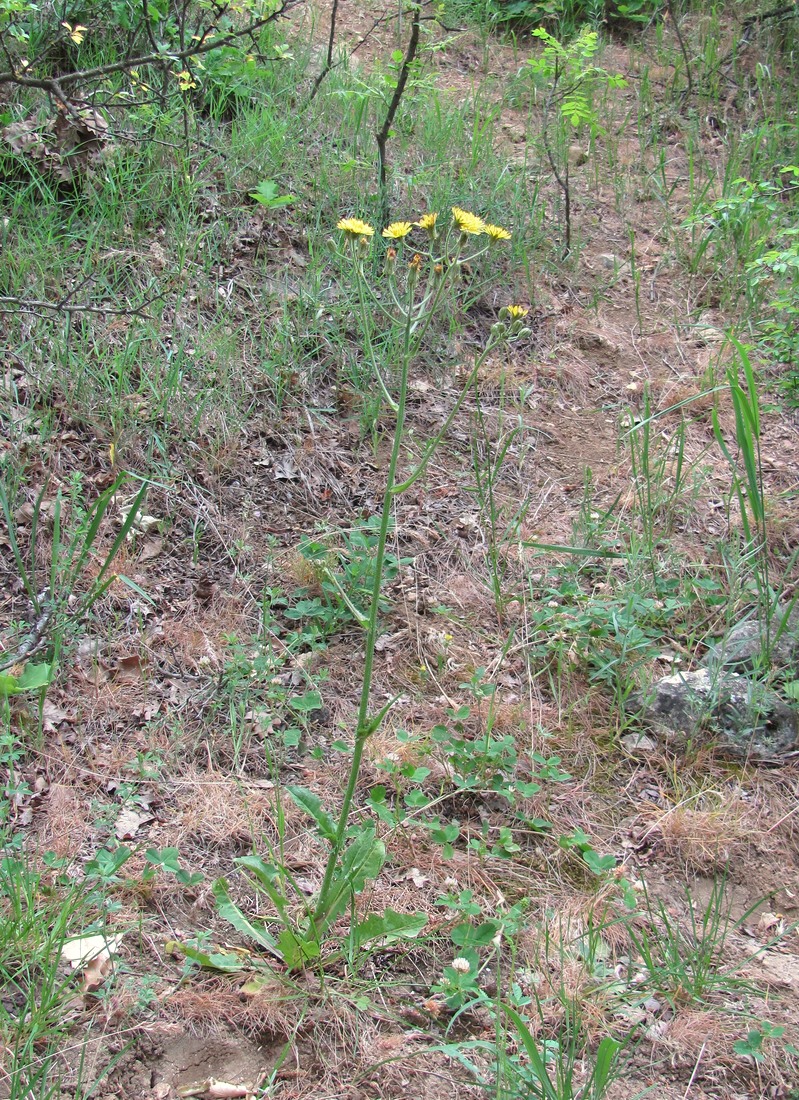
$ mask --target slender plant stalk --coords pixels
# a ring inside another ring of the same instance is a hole
[[[397,413],[382,506],[369,611],[365,621],[365,650],[362,685],[356,722],[352,760],[327,863],[311,922],[319,935],[327,913],[345,840],[366,742],[379,726],[391,704],[375,714],[370,714],[370,702],[376,644],[379,634],[379,610],[385,555],[394,499],[406,491],[423,473],[477,379],[479,369],[492,349],[506,338],[508,330],[504,324],[494,326],[484,351],[478,357],[452,408],[434,438],[428,443],[410,475],[402,481],[396,479],[403,440],[410,364],[419,348],[448,282],[447,273],[443,271],[436,284],[428,282],[419,305],[414,302],[418,278],[409,277],[406,303],[398,303],[404,316],[398,398],[392,401],[378,370],[376,374],[382,390]],[[368,322],[363,265],[359,257],[355,269],[364,321]],[[455,262],[450,265],[449,272],[455,272],[464,240],[463,234],[455,250]],[[369,341],[369,350],[374,361],[374,354]]]
[[[387,161],[386,146],[391,127],[400,104],[418,49],[420,38],[421,4],[414,8],[409,42],[403,60],[396,86],[381,128],[375,135],[378,151],[378,179],[381,207],[381,217],[384,224],[389,221],[389,207],[387,187]]]
[[[411,327],[413,314],[412,301],[408,306],[404,331],[402,362],[394,437],[383,500],[374,571],[374,577],[366,633],[363,679],[355,733],[355,741],[347,786],[344,794],[336,830],[314,914],[314,922],[317,926],[326,912],[328,897],[342,848],[358,778],[365,745],[372,730],[369,709],[375,649],[379,626],[379,604],[385,552],[394,495],[394,484],[403,436],[411,342]]]

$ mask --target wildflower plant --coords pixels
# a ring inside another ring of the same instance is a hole
[[[375,650],[380,631],[381,588],[388,561],[386,547],[394,504],[423,474],[477,378],[480,366],[495,347],[530,332],[523,327],[526,310],[514,304],[503,309],[490,331],[489,338],[436,435],[428,441],[412,468],[400,471],[410,368],[463,263],[470,263],[511,236],[499,226],[488,226],[473,213],[454,207],[448,228],[442,233],[437,213],[425,213],[416,222],[394,221],[380,235],[389,242],[380,294],[367,273],[376,230],[356,217],[344,217],[336,225],[342,236],[336,252],[350,263],[362,316],[365,352],[373,371],[373,383],[396,417],[374,552],[374,566],[367,610],[357,619],[365,634],[362,683],[348,777],[338,815],[331,815],[312,791],[296,786],[285,788],[290,796],[314,821],[318,835],[329,849],[321,886],[315,899],[307,900],[282,867],[265,863],[257,854],[237,861],[250,875],[255,888],[268,896],[282,930],[275,938],[262,921],[255,922],[235,906],[222,879],[214,887],[221,915],[290,969],[301,969],[322,956],[322,946],[336,920],[350,911],[350,948],[362,948],[368,941],[407,938],[417,935],[425,923],[423,914],[400,915],[390,910],[355,921],[354,899],[380,871],[386,856],[385,844],[376,835],[374,823],[353,823],[352,809],[366,743],[380,727],[395,700],[373,710],[371,703]],[[370,334],[374,322],[381,322],[389,339],[373,342]],[[303,914],[294,916],[298,900]]]

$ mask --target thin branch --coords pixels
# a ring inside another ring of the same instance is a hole
[[[232,31],[220,38],[208,39],[214,28],[209,26],[194,45],[173,53],[166,51],[142,55],[90,69],[76,71],[62,75],[59,79],[26,76],[13,71],[0,72],[0,85],[12,83],[19,86],[34,88],[49,92],[62,102],[69,102],[63,90],[69,86],[99,79],[117,73],[154,64],[177,63],[229,45],[263,28],[302,0],[282,0],[281,7],[271,14],[250,24],[247,28]]]
[[[791,16],[799,16],[799,8],[796,3],[771,9],[767,11],[748,16],[743,20],[741,25],[743,29],[747,29],[753,25],[764,21],[790,15]]]
[[[373,19],[372,25],[359,39],[348,55],[348,59],[353,57],[368,41],[371,36],[380,25],[393,18],[393,14],[385,14]],[[318,86],[326,75],[330,72],[341,66],[342,62],[341,60],[334,62],[331,61],[329,68],[318,76],[311,91],[306,102],[305,106],[309,105],[316,93]]]
[[[382,126],[375,136],[378,149],[378,171],[382,218],[384,225],[388,220],[389,207],[387,191],[386,146],[388,136],[405,89],[412,65],[416,57],[420,39],[421,6],[414,7],[410,39],[403,60],[396,86]]]
[[[693,82],[691,68],[686,46],[679,25],[676,13],[674,10],[673,0],[666,0],[666,5],[683,58],[686,72],[687,86],[684,93],[685,97],[690,97],[693,93]]]
[[[143,311],[150,305],[164,295],[159,293],[145,300],[138,306],[130,306],[123,308],[117,308],[110,306],[85,304],[70,304],[69,299],[73,291],[63,299],[55,302],[11,296],[0,296],[0,315],[17,314],[23,313],[42,318],[55,313],[77,314],[81,313],[102,315],[135,316],[152,321],[151,316]]]
[[[312,101],[323,81],[333,67],[332,62],[335,38],[336,24],[339,2],[339,0],[333,0],[330,19],[330,26],[326,58],[323,67],[315,80],[309,96],[308,102]]]

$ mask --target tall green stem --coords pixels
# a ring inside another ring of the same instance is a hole
[[[372,730],[369,714],[369,707],[375,650],[378,633],[378,619],[384,560],[394,494],[394,483],[402,443],[411,352],[412,294],[411,290],[404,331],[400,385],[395,430],[383,501],[374,568],[374,578],[367,624],[363,679],[356,726],[354,747],[347,786],[344,795],[335,835],[328,860],[313,919],[316,926],[324,919],[330,890],[343,845],[351,807],[355,792],[365,745]]]

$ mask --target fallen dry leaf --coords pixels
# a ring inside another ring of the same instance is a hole
[[[50,700],[46,699],[42,708],[42,718],[43,728],[45,732],[54,732],[59,724],[65,721],[72,720],[73,716],[58,706]]]
[[[144,813],[143,814],[131,809],[123,809],[120,813],[115,824],[115,834],[118,840],[134,839],[138,831],[143,825],[148,824],[154,820],[153,814]]]
[[[94,957],[86,966],[83,972],[82,988],[84,993],[96,992],[102,985],[114,968],[110,954],[104,951]]]
[[[144,544],[138,558],[138,563],[141,564],[152,560],[158,557],[162,552],[164,545],[164,539],[156,536],[155,538],[147,539]]]
[[[98,934],[85,937],[79,937],[65,942],[61,951],[61,957],[71,965],[73,969],[86,965],[94,959],[103,955],[109,957],[117,952],[123,938],[122,934],[109,936]]]

